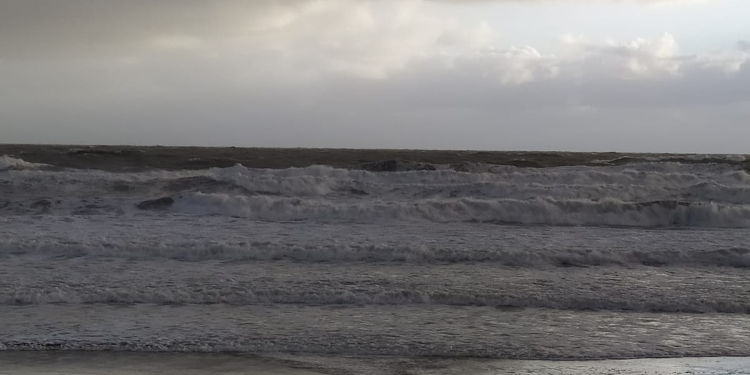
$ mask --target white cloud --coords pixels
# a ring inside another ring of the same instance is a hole
[[[655,79],[679,76],[687,69],[715,69],[727,72],[737,71],[747,57],[743,55],[720,52],[713,55],[701,56],[681,54],[678,42],[672,34],[666,34],[653,38],[636,38],[628,41],[596,40],[565,38],[558,49],[560,53],[546,52],[532,46],[514,46],[506,43],[500,30],[482,21],[474,22],[450,18],[434,12],[427,2],[418,0],[396,1],[364,1],[331,0],[295,3],[286,7],[276,7],[267,20],[260,16],[257,20],[260,25],[272,25],[233,39],[219,53],[232,54],[244,46],[253,60],[270,62],[265,70],[278,70],[277,76],[286,79],[324,79],[332,74],[359,78],[385,80],[430,66],[434,69],[452,69],[494,80],[502,84],[522,84],[569,75],[604,76],[625,79]]]
[[[622,79],[675,79],[697,71],[718,72],[730,75],[739,72],[750,59],[750,54],[731,50],[718,50],[705,54],[681,54],[678,41],[669,33],[655,38],[639,38],[623,42],[610,40],[597,42],[591,41],[584,38],[567,35],[561,38],[566,53],[563,58],[568,74],[586,79],[599,79],[604,76]]]
[[[670,33],[657,38],[602,42],[568,38],[557,51],[546,51],[532,46],[508,44],[502,30],[484,21],[455,18],[439,12],[427,0],[327,0],[178,2],[168,1],[134,5],[125,2],[103,0],[95,7],[85,0],[71,0],[63,5],[58,1],[44,0],[46,7],[30,7],[22,0],[9,0],[9,11],[0,14],[0,58],[27,57],[49,59],[108,58],[123,61],[158,64],[174,55],[209,68],[214,64],[222,65],[222,71],[233,70],[240,81],[256,79],[290,81],[324,79],[331,75],[383,80],[408,72],[412,67],[430,65],[470,70],[471,74],[483,75],[504,84],[522,84],[567,74],[612,75],[624,78],[642,78],[678,75],[684,66],[697,58],[679,55],[678,43]],[[704,67],[736,71],[744,61],[744,56],[726,54],[718,56],[698,58]],[[32,16],[40,22],[32,23],[18,21]],[[634,0],[640,2],[661,3],[665,0]],[[684,4],[697,1],[667,1]]]
[[[487,79],[507,85],[515,85],[533,82],[542,79],[555,78],[559,72],[559,59],[551,55],[543,55],[535,48],[528,46],[501,48],[497,47],[485,49],[466,55],[456,57],[451,67],[457,71],[477,75]]]
[[[473,3],[508,2],[549,2],[547,3],[555,2],[561,2],[565,1],[570,2],[574,1],[583,2],[634,2],[648,4],[662,4],[666,3],[679,4],[702,4],[711,2],[716,0],[430,0],[430,1],[461,4]]]
[[[571,36],[565,36],[561,39],[567,52],[566,57],[569,61],[578,64],[589,74],[595,73],[599,75],[615,75],[622,78],[633,78],[654,77],[678,74],[686,57],[679,55],[679,46],[673,35],[665,34],[655,39],[639,38],[624,42],[610,40],[597,42],[589,41],[584,38],[578,38]]]
[[[747,62],[750,61],[750,56],[746,53],[739,53],[723,51],[711,55],[699,56],[695,58],[693,62],[695,66],[703,69],[710,70],[721,71],[729,75],[738,73]]]
[[[283,22],[260,19],[261,24],[276,24],[274,28],[250,34],[240,43],[247,43],[249,48],[260,48],[280,59],[276,61],[290,68],[289,74],[302,73],[307,76],[334,73],[340,73],[369,78],[380,79],[404,68],[410,61],[433,53],[442,31],[449,26],[444,20],[422,13],[420,1],[360,1],[332,0],[305,3],[289,6],[283,16]],[[298,65],[301,60],[305,62],[304,66]]]

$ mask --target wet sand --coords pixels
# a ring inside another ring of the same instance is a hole
[[[425,374],[441,375],[446,374],[539,374],[543,375],[564,374],[670,375],[674,374],[711,375],[750,374],[750,357],[685,358],[583,361],[544,361],[420,358],[369,357],[365,358],[291,355],[251,356],[239,354],[96,352],[0,352],[0,375],[59,375],[63,374],[90,375],[96,374],[125,375],[145,374],[180,375],[214,374],[220,375],[271,374],[296,375],[331,374]]]
[[[20,145],[0,145],[0,155],[7,155],[35,163],[42,163],[65,168],[87,168],[114,171],[132,171],[152,168],[169,170],[184,169],[202,169],[212,167],[228,167],[239,163],[250,168],[275,168],[304,167],[312,165],[329,165],[333,167],[382,171],[429,169],[444,167],[460,170],[472,164],[511,165],[521,167],[551,167],[575,165],[615,165],[652,159],[682,161],[697,163],[715,162],[735,164],[750,171],[750,160],[732,159],[716,156],[701,156],[682,154],[657,154],[557,152],[485,151],[415,150],[280,148],[196,147],[127,146]]]

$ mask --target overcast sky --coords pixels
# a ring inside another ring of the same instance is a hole
[[[525,150],[630,151],[750,153],[750,2],[743,0],[290,0],[280,1],[248,0],[0,0],[0,143],[138,144],[293,147],[399,148]]]

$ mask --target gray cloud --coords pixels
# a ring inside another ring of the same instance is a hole
[[[257,25],[272,12],[280,13],[315,3],[311,0],[219,0],[211,1],[189,0],[162,0],[158,1],[140,0],[123,1],[119,0],[64,0],[3,0],[0,13],[0,58],[26,58],[60,56],[79,57],[109,55],[133,55],[151,47],[156,37],[181,37],[212,40],[257,32]],[[561,0],[428,0],[434,2],[463,4],[470,2],[557,2]],[[707,2],[697,0],[631,0],[644,3],[686,3]],[[363,0],[348,3],[379,3]],[[614,2],[627,0],[604,0]]]
[[[244,1],[218,0],[214,1],[183,0],[162,0],[158,1],[140,0],[125,1],[115,0],[67,0],[63,1],[49,0],[4,0],[0,14],[0,57],[45,57],[61,55],[74,57],[108,55],[128,55],[148,47],[153,38],[163,35],[194,36],[202,38],[222,38],[240,25],[251,25],[267,9],[282,3],[287,7],[304,1],[295,0],[283,1],[262,0]]]
[[[503,85],[476,72],[427,64],[414,66],[388,80],[373,80],[341,75],[303,85],[283,86],[271,82],[231,87],[225,83],[233,79],[214,67],[196,65],[168,71],[169,62],[149,67],[111,72],[90,67],[56,67],[52,63],[31,67],[19,63],[12,73],[20,82],[42,70],[46,71],[44,96],[37,89],[17,94],[14,100],[24,103],[45,102],[41,108],[29,103],[25,108],[7,99],[0,104],[5,121],[4,138],[19,141],[28,141],[29,134],[46,142],[130,143],[292,146],[558,149],[662,151],[743,152],[748,135],[744,122],[750,112],[750,65],[731,75],[695,64],[680,75],[654,79],[622,79],[613,75],[586,79],[569,72],[565,66],[557,77],[522,84]],[[75,82],[85,73],[94,83],[83,86]],[[135,86],[118,90],[114,87],[128,83]],[[18,82],[10,82],[12,87],[24,87]],[[158,81],[157,89],[148,87]]]
[[[750,113],[750,67],[747,54],[736,50],[720,55],[683,55],[670,34],[627,41],[565,40],[556,54],[529,46],[510,46],[487,25],[444,22],[419,3],[413,9],[400,2],[354,2],[348,0],[310,1],[97,1],[7,0],[0,15],[0,105],[2,142],[187,144],[289,146],[547,149],[744,152],[750,131],[745,123]],[[738,43],[739,50],[747,51],[747,42]]]

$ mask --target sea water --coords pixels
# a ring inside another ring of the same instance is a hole
[[[487,165],[464,171],[448,169],[376,173],[319,166],[283,169],[250,169],[243,166],[197,170],[149,170],[121,173],[84,169],[62,169],[5,156],[0,158],[0,351],[94,351],[232,353],[251,355],[388,356],[413,358],[580,359],[750,355],[750,174],[730,164],[650,161],[618,165],[523,168]]]

